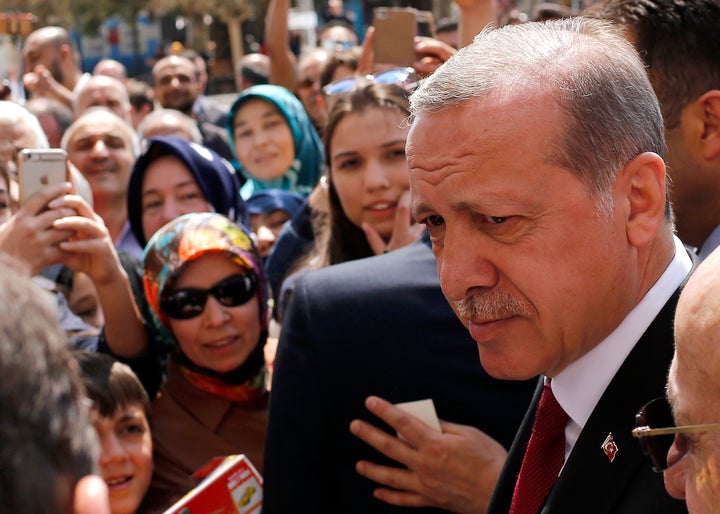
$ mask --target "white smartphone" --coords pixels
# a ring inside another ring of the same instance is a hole
[[[21,205],[31,196],[43,188],[48,186],[62,183],[68,181],[67,154],[63,149],[24,149],[19,152],[18,157],[19,162],[18,169],[18,175]]]

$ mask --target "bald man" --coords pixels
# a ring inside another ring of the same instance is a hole
[[[80,54],[77,46],[66,29],[54,26],[47,26],[30,33],[23,46],[23,56],[25,73],[23,77],[23,83],[34,97],[50,97],[60,101],[72,108],[73,91],[89,78],[90,74],[83,74],[81,67]]]
[[[716,294],[720,286],[720,251],[715,250],[699,267],[689,280],[680,297],[675,318],[676,348],[669,375],[667,393],[678,432],[663,464],[669,465],[664,474],[666,488],[673,497],[686,500],[690,514],[717,514],[720,503],[720,346],[720,295]],[[709,425],[698,431],[687,431],[687,425]],[[650,428],[663,428],[649,423]]]

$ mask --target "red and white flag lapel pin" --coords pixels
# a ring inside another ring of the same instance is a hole
[[[601,448],[608,458],[611,463],[614,461],[615,457],[619,451],[618,447],[614,440],[612,433],[609,433],[602,444]]]

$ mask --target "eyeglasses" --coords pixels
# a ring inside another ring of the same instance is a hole
[[[676,426],[672,414],[671,408],[666,398],[662,397],[651,401],[642,407],[638,412],[635,419],[636,428],[632,431],[632,435],[637,438],[645,455],[651,460],[654,472],[663,472],[680,461],[687,453],[689,449],[689,438],[684,434],[720,430],[720,424],[708,424]],[[668,459],[670,449],[674,446],[676,450]]]
[[[208,299],[208,295],[212,295],[221,304],[226,307],[235,307],[246,303],[255,296],[257,289],[257,277],[252,274],[237,274],[223,279],[209,289],[190,288],[178,289],[162,297],[160,303],[161,310],[169,317],[175,319],[191,319],[201,314],[204,310]]]
[[[323,87],[323,92],[327,95],[331,96],[349,91],[360,81],[372,81],[385,84],[395,84],[404,86],[409,89],[417,85],[418,77],[413,67],[405,67],[403,68],[395,68],[378,73],[373,75],[371,74],[360,77],[354,77],[334,82]]]

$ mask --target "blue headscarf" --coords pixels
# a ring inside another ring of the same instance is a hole
[[[301,102],[286,88],[274,85],[264,84],[251,87],[243,91],[233,104],[228,114],[226,125],[233,154],[237,157],[234,141],[234,118],[240,106],[250,99],[255,98],[265,100],[277,108],[289,125],[295,145],[295,158],[289,169],[278,179],[268,181],[260,180],[251,176],[239,161],[235,166],[242,171],[247,180],[242,189],[242,196],[246,199],[258,191],[268,189],[280,189],[292,191],[308,196],[315,186],[322,174],[323,148],[319,137]]]
[[[143,248],[146,243],[142,227],[142,185],[147,167],[155,160],[166,155],[171,155],[179,159],[186,167],[194,178],[207,202],[211,204],[215,211],[228,217],[232,220],[247,225],[249,220],[246,205],[240,194],[241,180],[229,162],[210,149],[175,136],[159,136],[146,141],[147,146],[135,162],[129,181],[128,192],[128,217],[132,231]]]
[[[274,189],[267,189],[254,193],[247,201],[247,207],[249,215],[258,214],[266,214],[278,210],[286,211],[292,218],[298,212],[304,203],[304,199],[300,194],[289,191]]]

